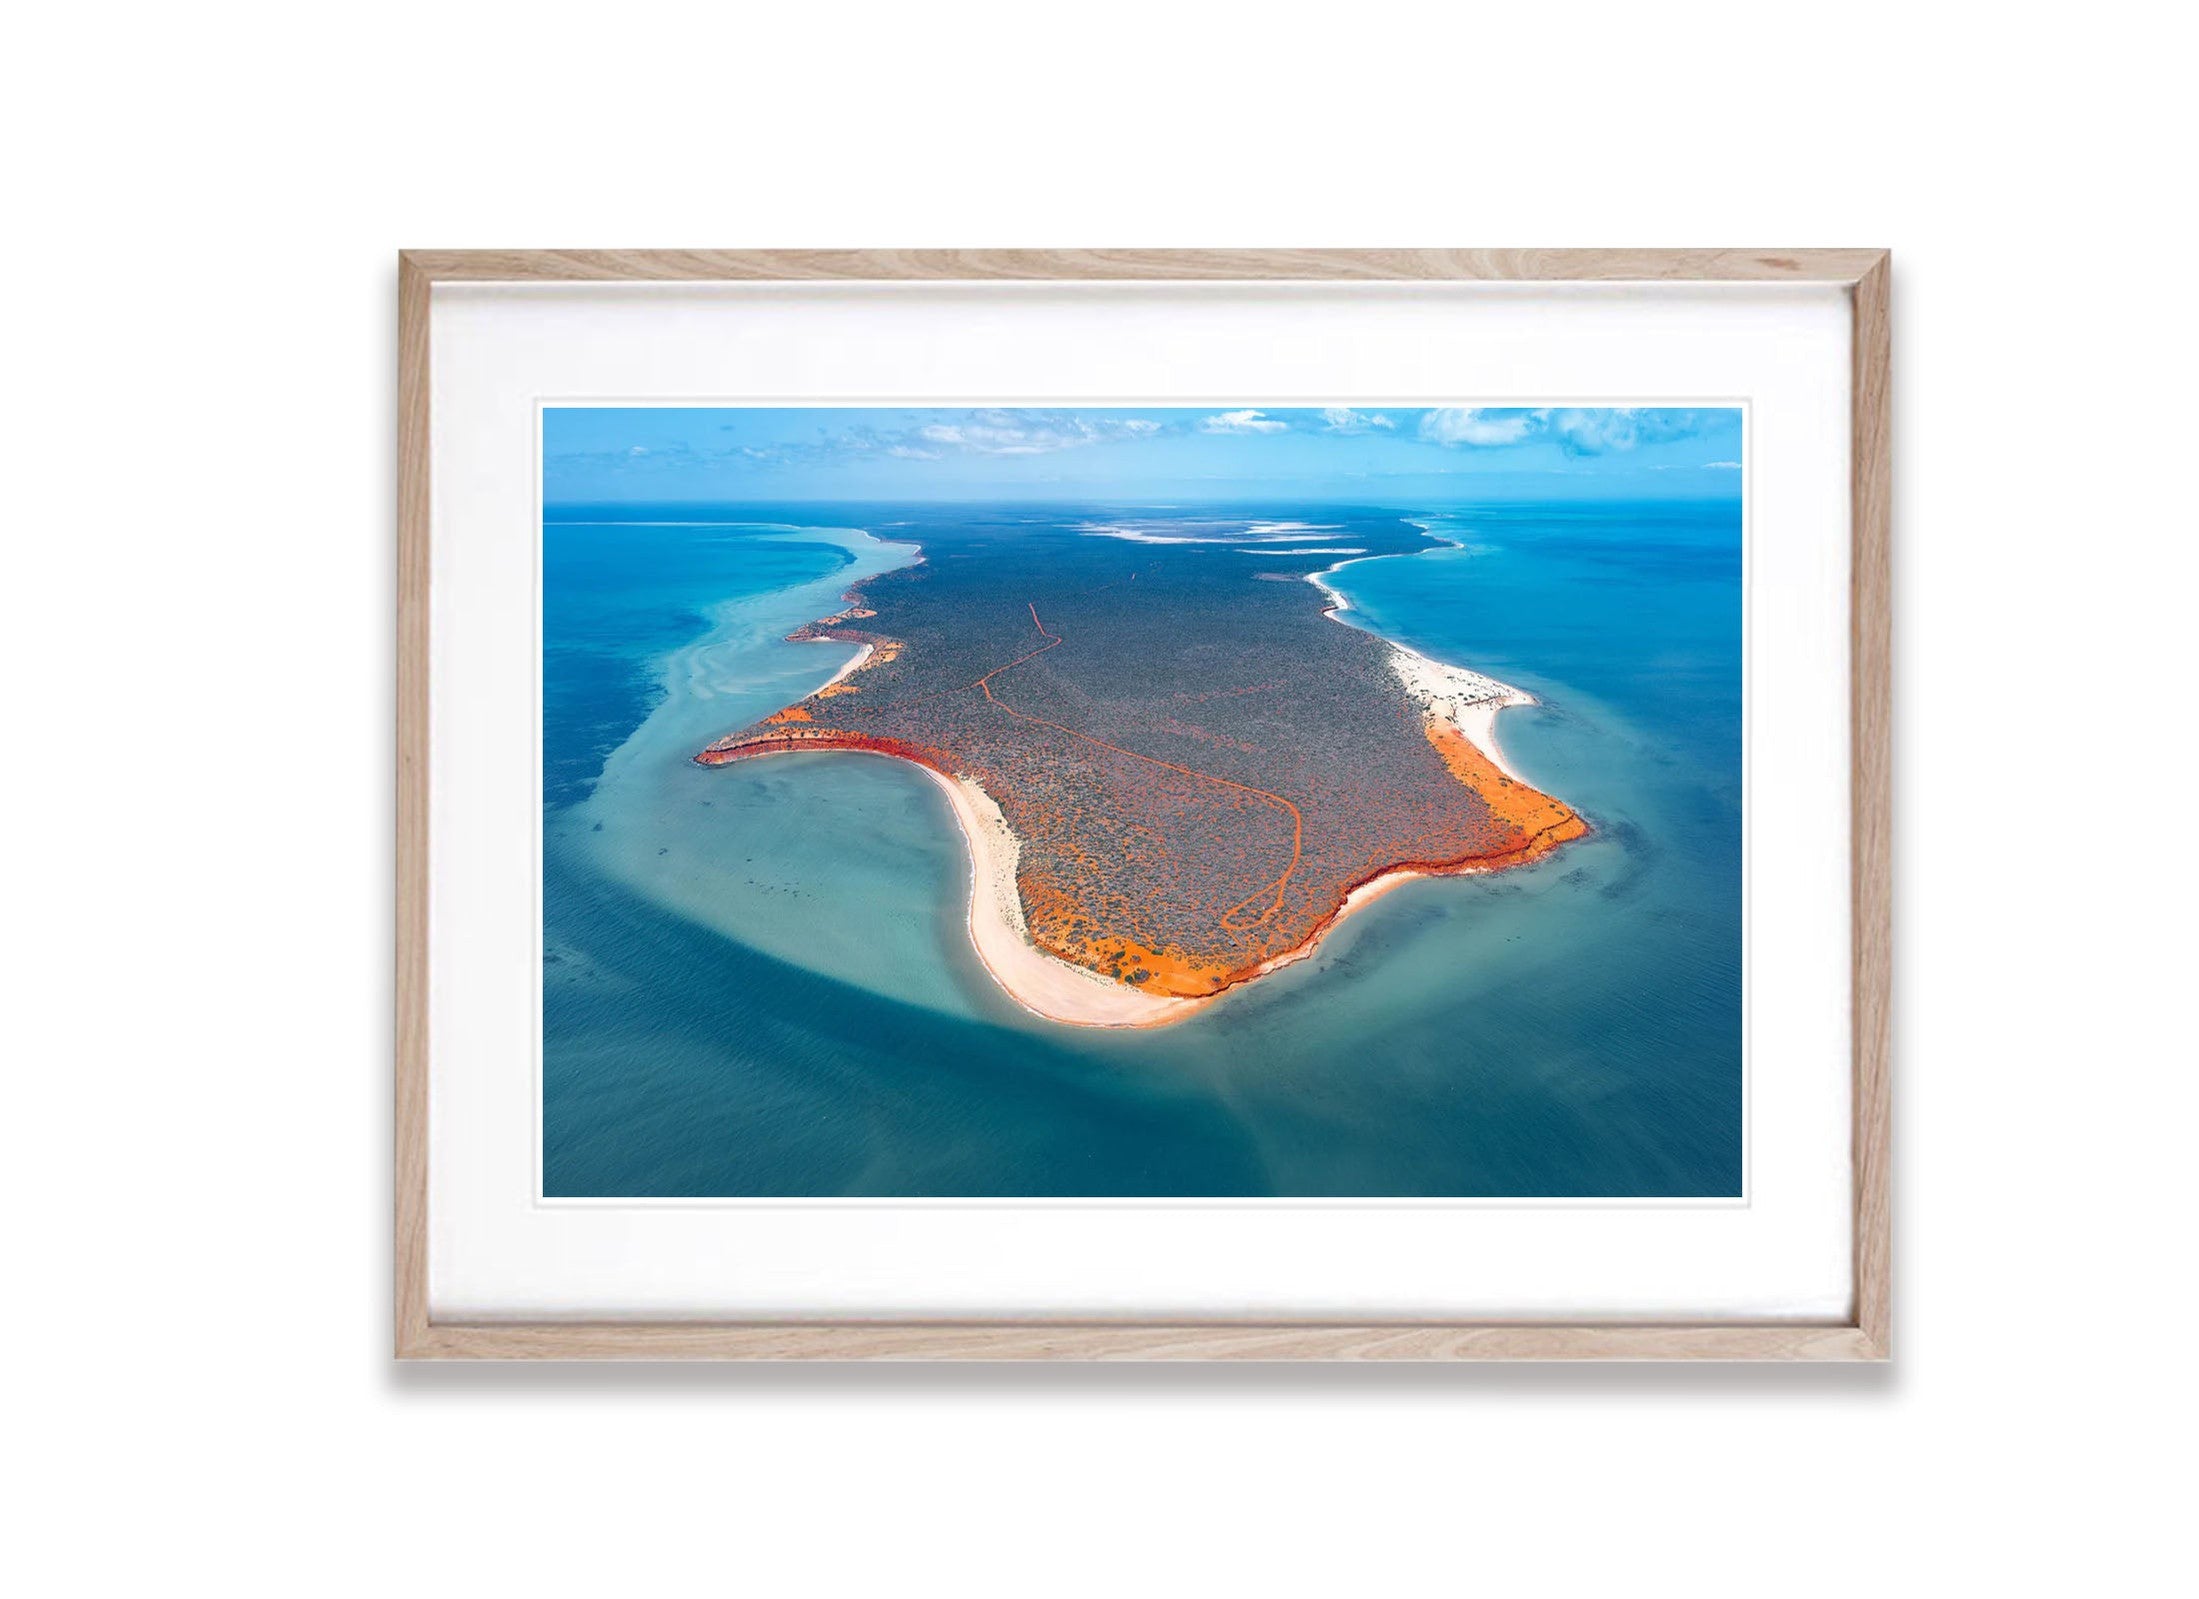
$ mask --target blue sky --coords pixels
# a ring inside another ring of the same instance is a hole
[[[548,501],[1091,500],[1114,502],[1276,499],[1379,503],[1404,500],[1735,498],[1741,487],[1742,412],[1735,408],[999,408],[557,408],[544,411],[545,488]]]

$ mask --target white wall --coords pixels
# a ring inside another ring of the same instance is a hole
[[[2147,31],[2153,9],[2104,2],[2048,25],[1891,6],[1375,6],[1303,11],[1115,3],[1102,7],[43,7],[11,22],[6,488],[8,1102],[10,1453],[31,1478],[1,1563],[52,1565],[26,1592],[157,1591],[200,1572],[229,1592],[1080,1591],[1383,1592],[1436,1583],[1534,1591],[2136,1586],[2188,1495],[2188,1254],[2193,872],[2179,776],[2188,776],[2193,316],[2172,234],[2188,217],[2188,46]],[[1162,243],[1890,244],[1897,252],[1900,679],[1899,1362],[1890,1370],[393,1370],[386,1357],[392,254],[401,245]]]

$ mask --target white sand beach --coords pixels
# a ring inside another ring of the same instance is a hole
[[[1432,660],[1407,647],[1387,640],[1391,653],[1391,664],[1410,694],[1426,712],[1450,723],[1508,777],[1521,784],[1528,781],[1506,761],[1496,736],[1497,712],[1506,707],[1536,704],[1532,695],[1479,673]],[[1354,562],[1343,560],[1307,577],[1331,602],[1326,615],[1343,625],[1342,616],[1353,608],[1344,594],[1324,579]],[[1429,532],[1430,539],[1455,546],[1455,542]]]
[[[999,986],[1021,1007],[1047,1020],[1077,1025],[1107,1027],[1144,1027],[1179,1020],[1209,1000],[1151,995],[1040,951],[1029,939],[1015,879],[1021,846],[993,800],[973,780],[949,777],[928,766],[919,766],[945,793],[969,849],[972,867],[967,926],[980,961]]]
[[[858,646],[856,653],[844,664],[813,694],[842,681],[867,664],[874,652],[873,646],[866,643]],[[839,642],[831,639],[817,639],[809,642],[832,643]]]
[[[1015,884],[1020,845],[996,805],[978,784],[912,762],[945,793],[972,858],[971,896],[965,921],[980,962],[998,985],[1020,1007],[1044,1019],[1068,1025],[1125,1028],[1162,1027],[1182,1020],[1229,992],[1194,998],[1151,995],[1040,951],[1029,939]],[[1232,989],[1310,957],[1330,933],[1350,916],[1413,879],[1439,874],[1399,869],[1381,875],[1350,890],[1335,916],[1304,944],[1262,963]],[[1471,865],[1442,875],[1477,875],[1490,869]],[[1492,722],[1497,707],[1493,702],[1483,714]]]
[[[1433,660],[1404,646],[1392,644],[1392,665],[1409,694],[1426,713],[1449,723],[1478,748],[1501,771],[1520,784],[1529,781],[1508,763],[1495,736],[1497,713],[1505,707],[1535,704],[1532,695],[1479,673]]]

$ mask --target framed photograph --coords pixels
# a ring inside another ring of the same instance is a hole
[[[401,257],[396,1351],[402,1358],[1885,1359],[1888,1336],[1888,258],[1881,250],[410,252]]]

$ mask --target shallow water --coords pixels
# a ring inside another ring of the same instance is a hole
[[[1464,547],[1348,566],[1327,579],[1351,601],[1350,621],[1530,690],[1544,703],[1502,713],[1498,735],[1514,765],[1592,820],[1597,833],[1533,866],[1489,877],[1412,882],[1341,925],[1316,954],[1167,1029],[1121,1034],[1046,1024],[1013,1007],[977,965],[961,923],[968,865],[942,796],[901,762],[818,754],[700,769],[688,758],[704,743],[814,689],[848,658],[844,647],[783,642],[861,576],[909,558],[892,525],[940,514],[936,508],[555,510],[545,528],[544,1178],[549,1195],[1316,1196],[1701,1196],[1739,1193],[1742,1169],[1740,549],[1737,504],[1364,511],[1362,519],[1409,518]],[[1335,508],[1259,507],[1260,515],[1335,523]]]

